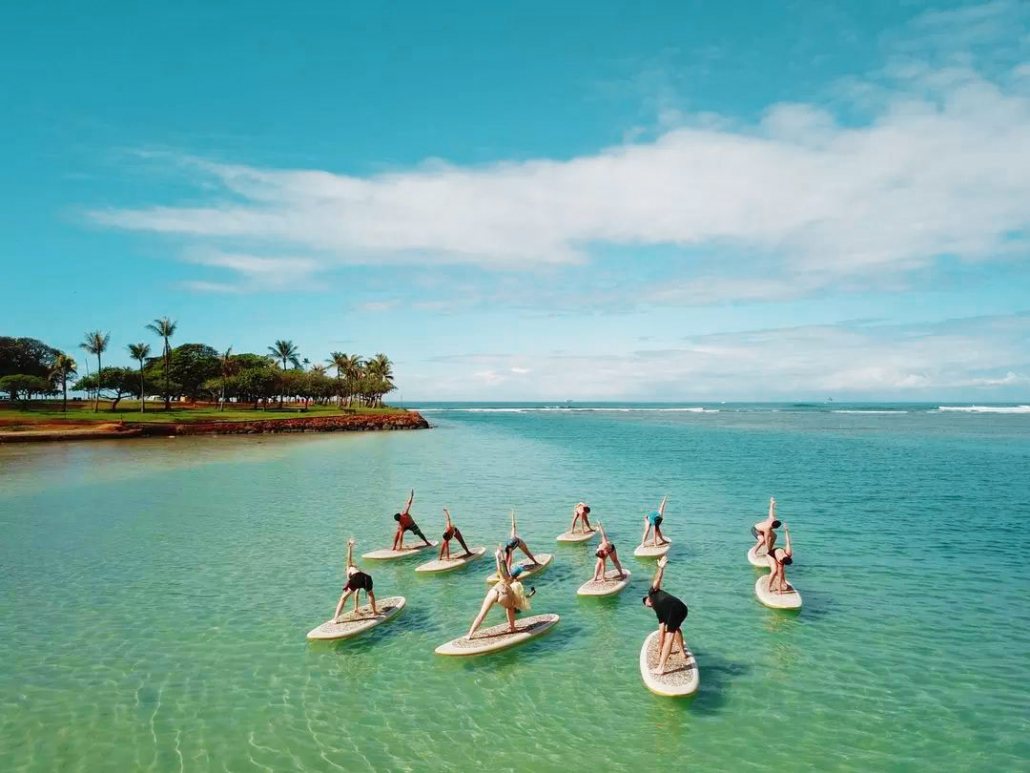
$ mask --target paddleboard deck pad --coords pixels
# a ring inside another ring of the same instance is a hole
[[[666,663],[665,673],[660,676],[654,675],[650,670],[657,667],[660,657],[658,642],[658,632],[654,631],[645,639],[640,652],[640,670],[643,681],[649,690],[658,695],[669,697],[684,697],[694,694],[698,689],[700,682],[699,672],[695,658],[688,646],[686,649],[686,659],[679,653],[670,655]]]
[[[640,544],[634,551],[634,556],[640,558],[658,558],[667,554],[671,546],[671,539],[664,544],[656,545],[648,545]]]
[[[768,569],[768,563],[766,559],[767,552],[765,546],[753,546],[749,549],[747,557],[750,564],[757,568],[764,568]]]
[[[530,577],[544,570],[553,560],[553,554],[548,554],[544,553],[535,555],[539,562],[535,564],[527,558],[521,561],[516,565],[525,567],[525,570],[515,579],[521,582]],[[495,572],[487,577],[486,581],[490,584],[494,584],[500,581],[499,575]]]
[[[556,537],[557,542],[568,543],[578,543],[587,541],[591,539],[598,533],[595,529],[588,531],[566,531]]]
[[[790,583],[787,584],[791,589],[787,592],[782,593],[770,591],[768,586],[770,575],[763,575],[756,580],[755,587],[755,593],[761,603],[770,608],[777,609],[800,609],[802,605],[802,597]]]
[[[361,605],[357,610],[339,616],[340,622],[336,623],[331,619],[310,631],[307,635],[308,640],[334,640],[350,638],[390,620],[402,611],[407,601],[401,595],[378,600],[377,607],[380,615],[373,616],[370,604]]]
[[[486,550],[482,545],[471,549],[471,556],[454,556],[453,551],[451,559],[435,559],[418,566],[415,571],[421,573],[440,573],[452,571],[463,567],[483,556]]]
[[[507,622],[477,631],[470,641],[462,636],[436,648],[435,652],[440,655],[453,656],[472,656],[490,653],[520,645],[545,633],[557,624],[560,618],[558,614],[540,614],[516,620],[516,632],[511,633]]]
[[[376,550],[361,555],[363,559],[374,560],[391,560],[404,558],[430,548],[437,547],[439,543],[437,540],[431,540],[429,545],[422,543],[415,545],[406,547],[401,550],[385,549]]]
[[[577,591],[577,595],[582,596],[609,596],[614,595],[620,592],[628,586],[632,574],[628,571],[624,570],[624,577],[620,580],[616,569],[612,569],[605,572],[604,579],[599,582],[592,579],[581,585]]]

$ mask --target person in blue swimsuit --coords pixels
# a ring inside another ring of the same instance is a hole
[[[535,566],[539,563],[528,547],[525,541],[518,535],[516,523],[515,511],[513,510],[511,516],[511,528],[510,537],[504,545],[504,558],[505,564],[512,578],[516,578],[527,568],[520,564],[512,568],[513,554],[516,549],[521,550],[527,557],[532,562],[531,566]]]
[[[664,519],[664,512],[667,501],[667,496],[661,500],[658,510],[649,512],[644,518],[644,530],[641,542],[641,545],[648,545],[648,536],[653,532],[653,538],[650,544],[654,546],[669,544],[669,541],[663,535],[660,527]]]

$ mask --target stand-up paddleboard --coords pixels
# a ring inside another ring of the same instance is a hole
[[[535,564],[526,557],[516,565],[525,567],[525,569],[516,579],[520,582],[544,570],[553,560],[553,554],[535,554],[539,562]],[[487,583],[494,584],[500,581],[499,575],[495,572],[486,578]]]
[[[387,560],[400,559],[420,552],[424,550],[438,546],[439,542],[436,540],[432,540],[429,545],[422,543],[415,545],[406,547],[401,550],[387,549],[382,549],[369,552],[362,555],[362,559],[377,560]]]
[[[435,559],[418,566],[415,571],[421,573],[440,573],[452,571],[463,567],[483,556],[486,550],[482,545],[471,549],[471,555],[467,556],[459,556],[446,559]]]
[[[759,546],[752,546],[749,550],[747,555],[749,563],[756,568],[768,568],[768,563],[766,559],[767,551],[765,545]]]
[[[557,624],[560,618],[558,614],[540,614],[517,620],[515,633],[511,633],[507,622],[477,631],[471,640],[466,640],[465,635],[440,646],[435,649],[436,654],[451,656],[471,656],[485,654],[517,646],[541,635]]]
[[[604,579],[598,582],[592,579],[580,586],[577,591],[577,595],[582,596],[609,596],[617,594],[627,587],[630,580],[631,574],[628,570],[624,570],[624,577],[620,580],[616,569],[612,569],[605,572]]]
[[[308,632],[307,639],[312,640],[335,640],[353,637],[394,618],[405,607],[406,601],[401,595],[378,600],[377,605],[379,615],[373,616],[370,604],[364,604],[356,610],[340,615],[340,622],[336,623],[331,619]]]
[[[770,591],[768,586],[770,575],[763,575],[756,580],[755,587],[755,593],[761,603],[768,607],[775,609],[800,609],[802,605],[802,597],[788,581],[789,591],[782,593]]]
[[[562,533],[557,536],[556,541],[563,543],[579,543],[587,541],[591,539],[597,534],[597,530],[582,531],[579,530],[575,531],[567,531]]]
[[[645,639],[640,652],[640,670],[645,686],[655,694],[668,697],[685,697],[693,694],[697,691],[700,682],[699,671],[693,654],[688,647],[686,651],[686,658],[681,654],[670,655],[666,663],[665,673],[660,676],[654,675],[650,670],[657,667],[660,659],[658,644],[658,632],[654,631]]]
[[[671,539],[664,544],[658,545],[648,545],[640,544],[634,551],[634,556],[640,558],[658,558],[667,554],[671,546]]]

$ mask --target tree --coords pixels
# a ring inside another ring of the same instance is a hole
[[[111,411],[115,411],[120,400],[127,396],[141,396],[139,376],[132,368],[116,367],[107,367],[94,374],[81,379],[75,386],[76,389],[95,389],[98,396],[101,390],[109,390],[115,393],[109,398],[112,400]]]
[[[281,360],[283,373],[287,370],[287,362],[290,362],[296,368],[300,368],[299,351],[292,341],[286,340],[278,340],[268,349],[276,359]],[[280,394],[280,410],[283,406],[283,394]]]
[[[330,359],[332,366],[336,368],[341,408],[345,397],[349,405],[353,396],[358,390],[358,384],[362,376],[363,363],[360,357],[356,355],[350,355],[340,352],[332,352]]]
[[[53,389],[52,383],[46,378],[30,374],[10,374],[0,378],[0,391],[8,392],[12,401],[19,399],[19,393],[23,391],[25,400],[30,400],[33,394],[47,394],[52,393]]]
[[[218,376],[221,371],[220,356],[217,350],[205,344],[187,343],[173,349],[169,356],[171,378],[178,387],[178,393],[187,397],[190,402],[195,401],[200,392],[205,381]]]
[[[396,388],[393,381],[392,363],[385,354],[377,353],[366,365],[367,387],[372,396],[372,406],[382,406],[382,396]]]
[[[67,383],[69,375],[77,372],[77,365],[74,359],[62,352],[54,358],[50,373],[51,377],[55,380],[59,380],[61,384],[63,398],[62,407],[63,412],[67,413]]]
[[[127,347],[130,354],[139,364],[140,396],[140,409],[141,413],[145,412],[146,397],[144,375],[144,361],[150,356],[150,346],[142,342],[135,344],[131,344]]]
[[[224,411],[225,404],[227,400],[227,381],[231,377],[239,370],[232,357],[232,348],[231,346],[220,357],[221,384],[220,405],[220,411]]]
[[[48,378],[54,359],[62,352],[36,339],[28,338],[16,338],[0,336],[0,377],[8,375],[30,375]]]
[[[170,359],[171,351],[169,340],[174,334],[178,324],[166,317],[156,319],[151,323],[146,325],[146,329],[150,330],[163,339],[164,390],[165,406],[166,411],[170,409],[170,386],[169,382],[170,372]]]
[[[96,330],[86,334],[84,341],[79,346],[89,353],[96,355],[98,362],[98,374],[102,369],[101,360],[101,356],[108,346],[110,339],[110,334]],[[99,387],[95,393],[94,412],[99,411]]]

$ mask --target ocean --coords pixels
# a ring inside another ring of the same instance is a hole
[[[698,770],[1025,770],[1030,768],[1030,590],[1026,558],[1030,503],[1030,405],[826,404],[419,404],[434,429],[418,432],[242,437],[208,437],[0,446],[0,770],[165,770],[522,771],[630,770],[673,765]],[[413,515],[429,537],[438,538],[447,506],[470,544],[494,547],[505,538],[512,508],[532,550],[556,553],[554,565],[534,579],[533,612],[556,612],[563,618],[553,633],[516,650],[462,662],[433,655],[434,647],[465,632],[485,594],[489,560],[441,577],[414,574],[420,559],[366,564],[380,596],[405,595],[409,606],[397,619],[351,642],[308,643],[305,633],[331,615],[341,589],[346,538],[355,536],[359,553],[390,545],[393,519],[414,487]],[[665,531],[674,541],[664,587],[690,605],[684,635],[697,657],[702,685],[693,699],[655,697],[642,685],[636,658],[655,616],[640,604],[655,564],[633,559],[645,512],[669,496]],[[750,525],[764,517],[770,495],[791,531],[796,561],[787,574],[805,599],[799,614],[768,610],[754,599],[755,570],[746,561]],[[593,569],[592,547],[554,543],[581,499],[605,525],[633,579],[615,599],[583,599],[574,594]]]

